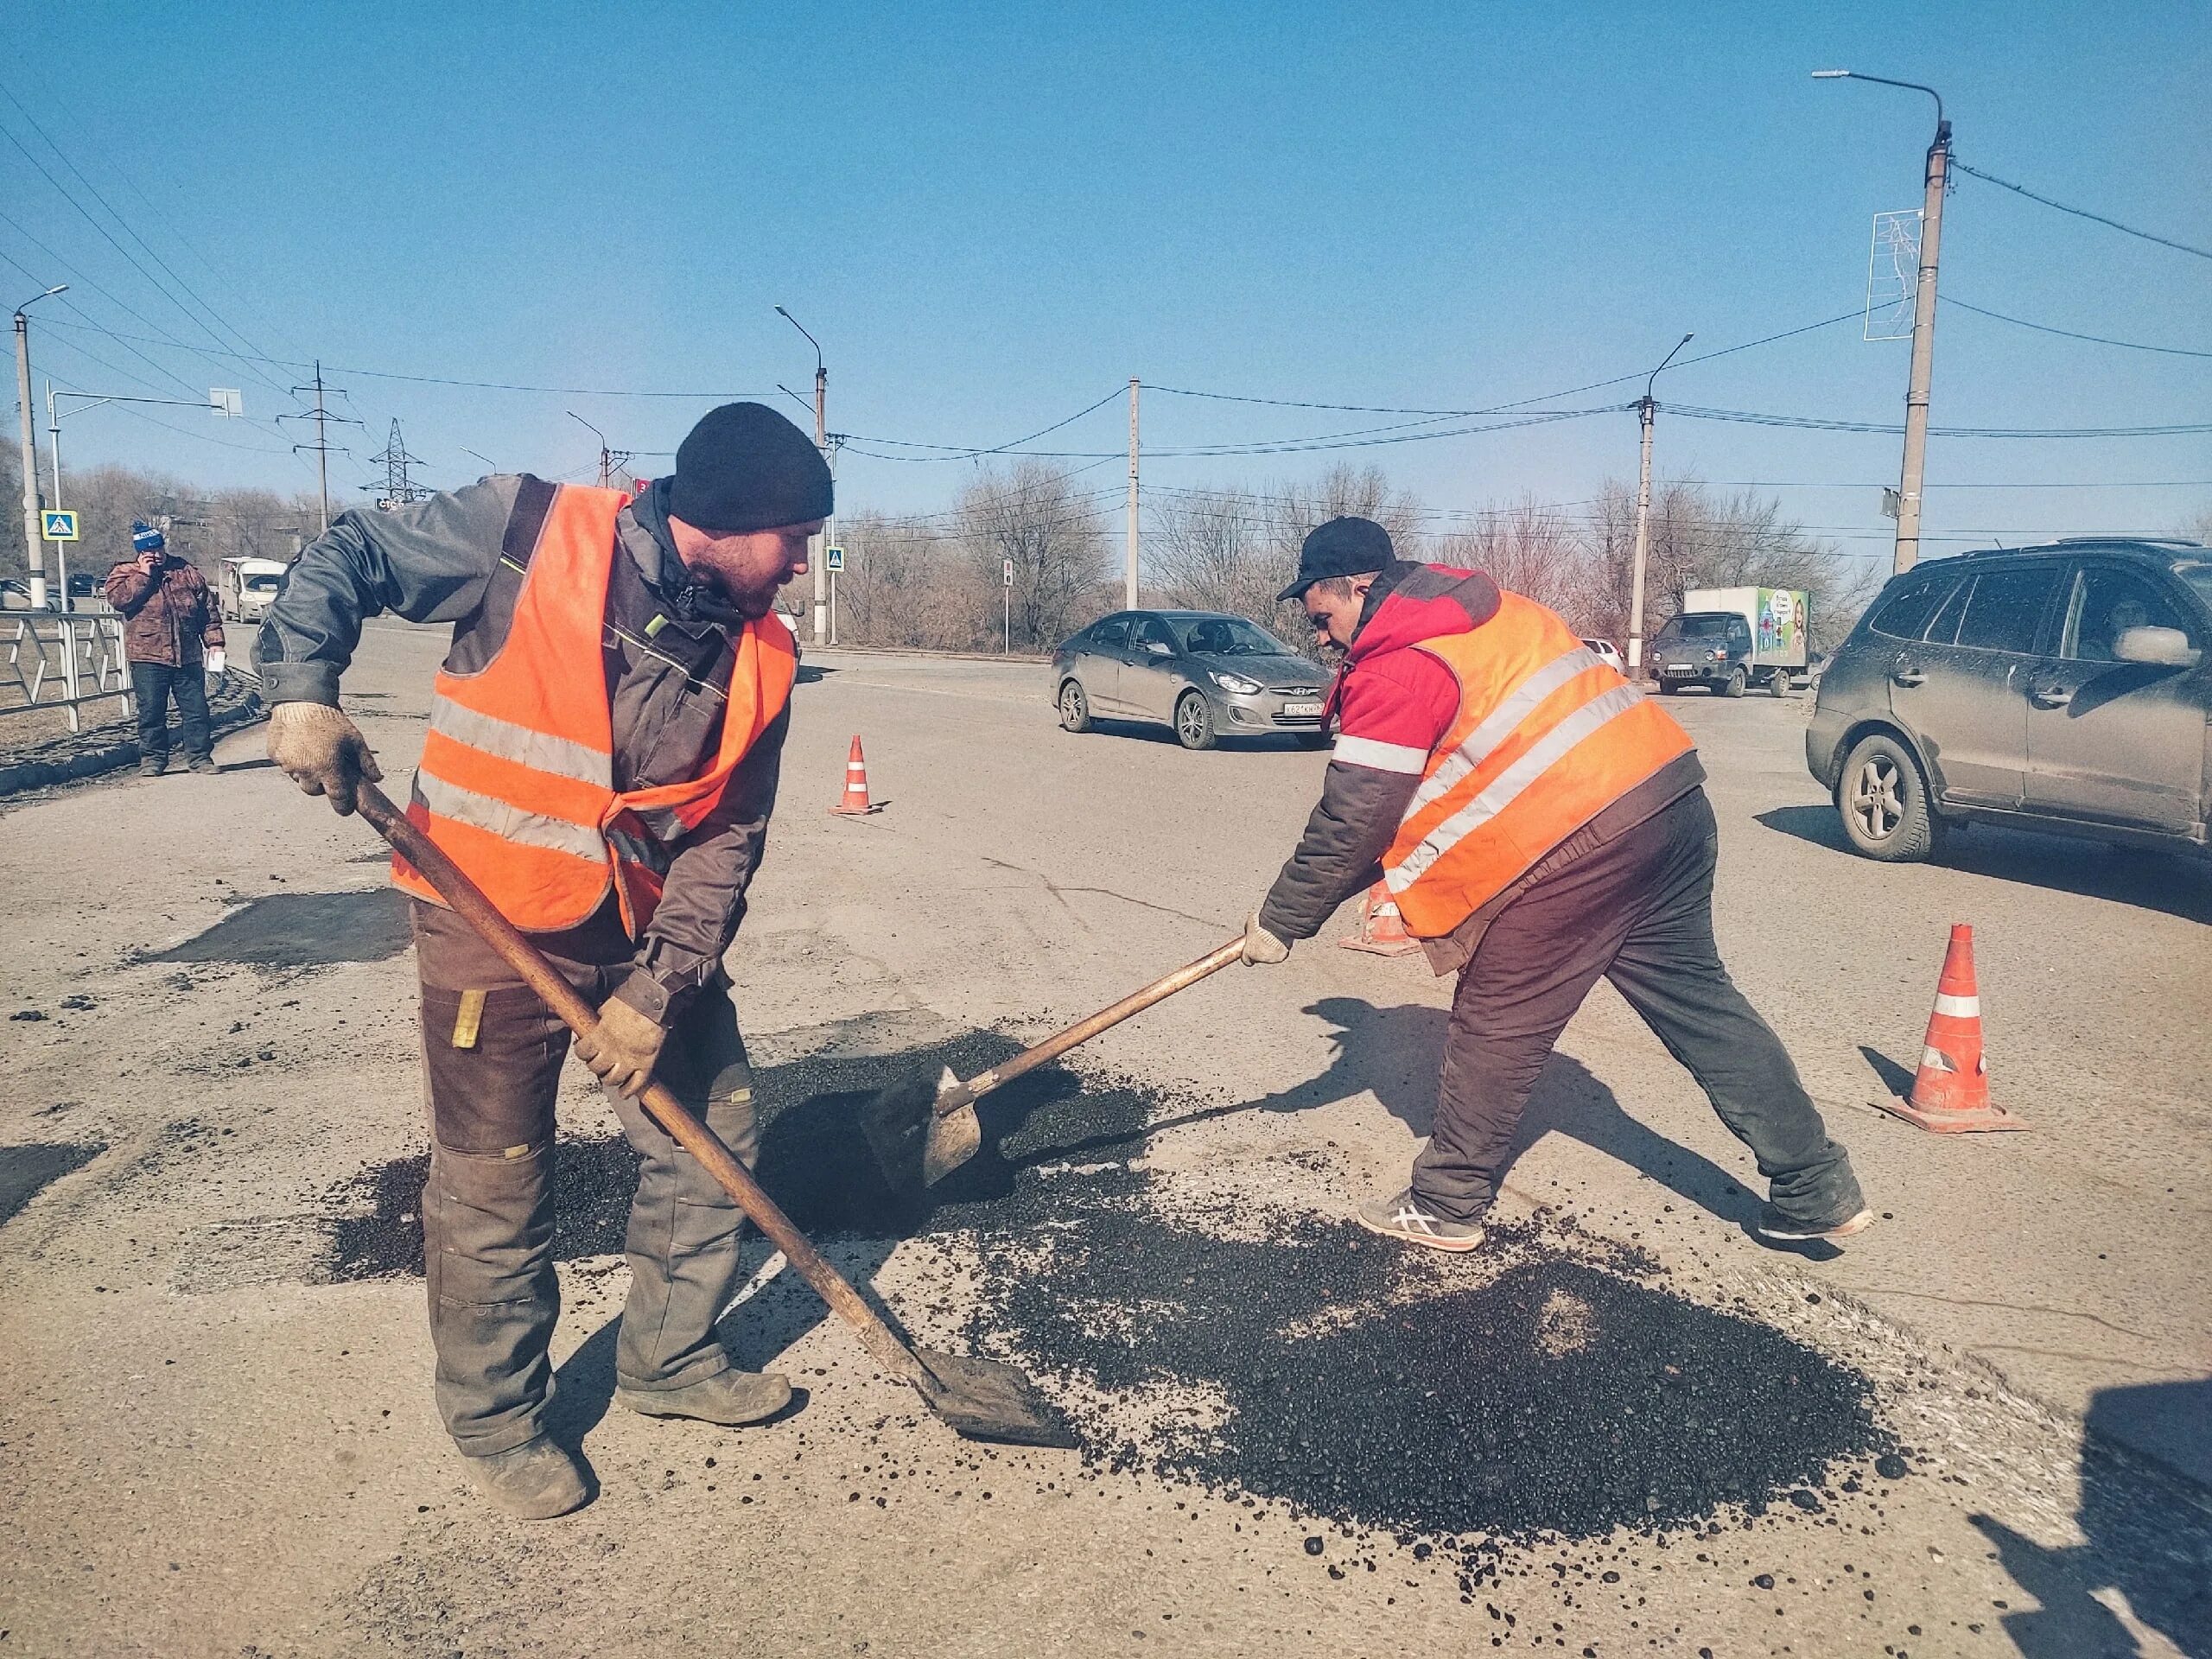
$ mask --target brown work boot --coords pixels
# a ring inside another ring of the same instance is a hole
[[[615,1400],[632,1410],[648,1416],[684,1418],[735,1427],[755,1424],[777,1414],[790,1402],[793,1390],[782,1375],[751,1373],[734,1367],[687,1386],[666,1390],[617,1386]]]
[[[519,1519],[539,1520],[559,1516],[583,1506],[591,1497],[585,1466],[578,1457],[543,1436],[510,1451],[481,1457],[464,1457],[464,1465],[473,1483],[497,1508]]]

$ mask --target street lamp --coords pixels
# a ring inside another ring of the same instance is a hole
[[[464,446],[461,451],[483,462],[488,470],[488,474],[496,475],[498,471],[497,466],[490,458]]]
[[[27,309],[40,300],[67,291],[68,283],[50,286],[16,308],[13,317],[21,426],[22,510],[32,607],[43,608],[46,596],[35,458],[35,444],[28,339]]]
[[[600,457],[598,483],[600,488],[608,487],[611,475],[612,452],[604,434],[594,425],[572,411],[563,411],[588,428],[600,442]]]
[[[829,448],[826,424],[826,370],[819,341],[780,303],[772,308],[800,333],[815,349],[817,363],[815,381],[815,442],[826,457]],[[811,560],[814,591],[811,633],[817,645],[826,643],[827,622],[827,578],[819,546]]]
[[[1858,80],[1925,92],[1936,104],[1936,129],[1925,158],[1923,205],[1893,569],[1903,573],[1917,561],[1936,312],[1942,213],[1951,137],[1940,93],[1930,86],[1841,69],[1813,71],[1813,79]]]
[[[1656,410],[1653,391],[1656,378],[1695,336],[1686,333],[1648,377],[1646,391],[1639,404],[1640,433],[1640,467],[1630,628],[1628,664],[1630,678],[1641,678],[1644,626],[1644,603],[1649,543],[1648,531],[1653,436]]]

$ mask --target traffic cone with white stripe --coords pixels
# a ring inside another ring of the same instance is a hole
[[[2026,1128],[2019,1118],[1990,1102],[1970,925],[1954,925],[1910,1097],[1876,1103],[1881,1109],[1931,1132],[2010,1131]]]
[[[861,816],[880,810],[880,805],[871,802],[861,739],[856,734],[852,740],[847,764],[844,791],[839,801],[828,809],[833,816]]]
[[[1389,957],[1402,956],[1419,950],[1419,943],[1406,931],[1399,908],[1384,882],[1376,882],[1364,895],[1357,931],[1338,941],[1341,947]]]

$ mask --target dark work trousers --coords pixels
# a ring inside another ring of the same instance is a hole
[[[208,759],[212,754],[212,736],[203,665],[197,662],[176,668],[156,663],[132,661],[130,664],[142,760],[167,760],[169,752],[167,717],[167,703],[173,696],[177,710],[182,746],[188,760]]]
[[[414,909],[432,1154],[422,1205],[437,1403],[448,1429],[464,1454],[490,1456],[537,1439],[554,1386],[548,1350],[560,1305],[553,1257],[555,1102],[570,1032],[456,915],[419,900]],[[699,1164],[632,1102],[610,1094],[626,1135],[643,1161],[626,1239],[632,1281],[614,1356],[618,1382],[640,1390],[683,1388],[731,1367],[713,1326],[739,1287],[741,1214]],[[681,1005],[655,1073],[751,1167],[758,1154],[750,1074],[728,985],[718,976]],[[615,927],[599,927],[599,939],[560,935],[571,951],[549,955],[565,978],[596,1006],[629,972],[629,944]]]
[[[1846,1151],[1832,1140],[1780,1041],[1732,982],[1718,955],[1711,918],[1718,829],[1703,790],[1694,791],[1625,832],[1557,861],[1498,912],[1462,972],[1450,1018],[1432,1138],[1414,1165],[1414,1193],[1452,1220],[1472,1221],[1494,1202],[1522,1109],[1559,1034],[1599,977],[1606,977],[1702,1087],[1725,1125],[1753,1152],[1777,1210],[1793,1221],[1832,1222],[1856,1214],[1863,1201]]]

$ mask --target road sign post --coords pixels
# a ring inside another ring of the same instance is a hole
[[[824,561],[828,576],[827,593],[828,603],[829,645],[836,645],[838,639],[836,593],[838,575],[844,570],[844,550],[841,546],[832,545],[825,548]]]
[[[1002,560],[1002,655],[1010,654],[1010,609],[1012,588],[1014,584],[1014,565],[1011,557]]]

